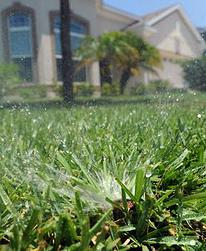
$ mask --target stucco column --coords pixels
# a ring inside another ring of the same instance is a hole
[[[94,96],[98,97],[101,96],[101,88],[100,73],[100,69],[99,62],[94,62],[89,68],[89,79],[91,84],[95,87],[95,91]]]
[[[44,35],[42,35],[40,41],[38,60],[39,72],[39,82],[45,84],[52,84],[53,80],[53,66],[52,61],[53,57],[52,52],[51,39],[50,35],[46,34]]]
[[[39,83],[44,84],[51,84],[54,80],[54,71],[53,58],[54,60],[53,51],[53,47],[51,33],[51,27],[48,9],[48,5],[47,1],[37,1],[38,8],[39,12],[36,12],[37,28],[38,50],[38,56],[37,60],[38,64],[39,79]]]

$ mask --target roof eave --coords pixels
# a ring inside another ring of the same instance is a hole
[[[131,13],[125,11],[114,7],[104,3],[103,2],[102,0],[97,0],[98,4],[98,8],[101,12],[101,14],[104,14],[104,12],[108,13],[119,16],[123,18],[126,18],[132,20],[140,20],[138,21],[142,20],[141,16],[135,15]]]
[[[190,28],[196,38],[199,42],[202,42],[202,38],[198,31],[196,30],[191,22],[188,18],[184,10],[180,4],[177,4],[161,14],[156,17],[151,19],[152,20],[146,21],[146,23],[148,26],[152,26],[169,15],[175,11],[178,10],[180,12],[189,28]]]

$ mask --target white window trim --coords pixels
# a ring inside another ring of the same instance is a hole
[[[22,59],[31,58],[32,59],[31,55],[27,55],[25,54],[23,55],[11,55],[11,58],[14,59],[19,59],[17,58]]]
[[[15,32],[18,31],[16,32],[23,31],[31,31],[31,27],[25,26],[21,26],[23,27],[9,27],[9,31],[11,32]]]
[[[84,38],[86,35],[74,32],[70,32],[70,35],[82,38]],[[60,29],[55,28],[54,31],[55,34],[60,34]]]

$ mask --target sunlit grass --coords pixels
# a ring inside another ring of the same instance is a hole
[[[110,105],[100,105],[94,104],[85,106],[75,105],[71,107],[35,108],[29,107],[6,109],[0,109],[0,180],[0,245],[10,246],[14,250],[24,250],[29,247],[34,249],[42,245],[44,249],[53,247],[57,250],[72,246],[73,250],[124,250],[125,242],[128,238],[128,248],[148,248],[152,246],[158,250],[169,246],[173,251],[178,246],[185,250],[205,250],[206,172],[206,120],[204,95],[193,94],[172,94],[150,97],[153,102],[146,103],[134,102],[135,98],[119,98],[125,102],[115,103],[118,98],[110,100]],[[115,217],[108,210],[118,206],[123,215],[121,224],[117,223]],[[133,202],[135,209],[135,219],[127,207],[127,202]],[[106,220],[109,230],[100,230]],[[102,239],[97,241],[96,234],[101,232]],[[68,233],[67,237],[63,237],[64,230]],[[88,236],[84,235],[85,231],[90,232]]]

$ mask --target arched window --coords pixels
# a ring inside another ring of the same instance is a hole
[[[73,51],[79,47],[83,38],[88,34],[88,26],[87,22],[81,20],[75,16],[73,16],[71,22],[71,43],[72,51]],[[60,16],[57,14],[53,16],[52,21],[53,32],[55,39],[55,51],[57,70],[57,80],[60,81],[62,80],[62,58],[61,47],[60,26],[61,25]],[[83,68],[77,72],[74,77],[74,81],[79,82],[87,81],[86,80],[86,68]],[[78,63],[78,59],[74,58],[74,68]]]
[[[32,20],[31,16],[20,11],[15,11],[17,12],[10,13],[7,17],[8,33],[9,51],[10,59],[13,63],[18,64],[21,77],[24,81],[31,82],[33,78],[32,69],[33,46],[32,45]]]

